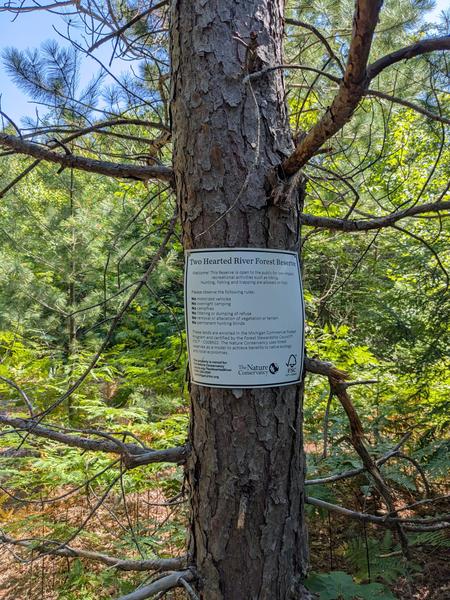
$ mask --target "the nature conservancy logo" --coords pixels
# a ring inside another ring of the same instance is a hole
[[[254,375],[263,376],[269,373],[273,375],[279,372],[279,365],[275,362],[273,362],[269,365],[266,364],[262,365],[252,363],[242,364],[238,364],[238,375],[250,375],[248,376]]]
[[[250,363],[238,365],[238,375],[243,376],[253,376],[251,375],[266,376],[269,374],[274,375],[281,374],[279,364],[275,362],[268,364],[258,364]],[[297,354],[291,354],[288,358],[285,364],[286,368],[285,374],[290,375],[296,375],[297,358]]]

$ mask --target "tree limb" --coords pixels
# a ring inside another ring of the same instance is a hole
[[[351,442],[355,450],[360,457],[365,467],[372,477],[376,488],[385,502],[389,512],[395,511],[394,501],[391,492],[386,484],[378,466],[368,451],[364,442],[364,433],[361,421],[347,391],[347,387],[346,383],[331,377],[329,379],[331,391],[337,396],[343,407],[349,420],[351,436]],[[402,550],[406,558],[409,558],[408,540],[399,521],[395,525],[395,529],[398,535]]]
[[[347,63],[343,79],[339,86],[339,90],[332,103],[318,123],[314,125],[297,146],[294,151],[282,164],[282,170],[287,176],[292,175],[300,169],[316,152],[322,145],[348,122],[361,99],[366,82],[366,67],[374,33],[380,11],[383,4],[382,0],[358,0],[355,9],[352,35]]]
[[[354,477],[367,471],[366,467],[362,465],[362,467],[346,471],[342,473],[320,478],[305,480],[305,486],[315,485],[319,485],[331,483],[345,479]],[[380,467],[392,458],[398,456],[401,446],[408,440],[411,435],[410,431],[402,437],[402,439],[396,444],[397,445],[385,454],[385,455],[374,461],[377,466]]]
[[[181,579],[183,579],[188,582],[194,579],[193,573],[189,570],[178,571],[162,577],[148,585],[143,586],[136,590],[117,599],[118,600],[144,600],[158,593],[168,591],[171,589],[182,586]]]
[[[425,39],[395,51],[384,56],[372,63],[367,70],[367,79],[370,81],[386,68],[402,60],[407,60],[428,53],[441,50],[450,50],[450,36],[441,36],[443,37]]]
[[[306,371],[311,373],[318,374],[328,377],[334,377],[340,379],[348,379],[349,375],[345,372],[341,370],[336,368],[332,363],[309,357],[305,355],[304,363]]]
[[[304,499],[306,503],[326,510],[338,513],[355,520],[372,523],[382,526],[390,528],[401,525],[408,531],[429,531],[450,528],[450,522],[443,521],[434,525],[421,525],[420,522],[426,520],[416,519],[406,519],[394,518],[387,516],[383,516],[373,515],[356,511],[312,497],[308,496]]]
[[[134,571],[138,572],[147,571],[163,571],[183,568],[185,561],[184,557],[177,558],[157,559],[131,560],[117,558],[98,552],[65,546],[52,550],[50,541],[46,540],[40,544],[36,544],[35,540],[18,540],[0,532],[0,542],[22,547],[37,552],[58,556],[83,558],[104,564],[122,571]]]
[[[39,159],[59,164],[63,167],[67,167],[117,178],[124,178],[142,181],[146,182],[151,179],[156,179],[170,181],[172,180],[173,173],[171,169],[167,167],[158,165],[152,166],[147,166],[101,161],[71,154],[61,154],[48,149],[35,143],[26,141],[15,136],[9,135],[4,133],[0,133],[0,145],[10,149],[19,154],[24,154]]]
[[[430,111],[424,108],[417,104],[389,94],[370,88],[364,92],[364,96],[371,96],[386,100],[393,103],[401,105],[427,117],[432,120],[444,123],[450,125],[450,119],[443,116]]]
[[[51,11],[56,9],[71,6],[77,7],[77,0],[61,0],[48,5],[41,5],[37,4],[33,6],[22,6],[23,2],[17,7],[12,4],[12,2],[8,2],[4,5],[0,7],[0,12],[24,13],[31,12],[47,10]]]
[[[117,454],[123,458],[124,464],[128,469],[153,463],[165,462],[169,462],[178,464],[183,463],[186,457],[186,447],[184,446],[160,450],[155,450],[143,447],[136,444],[124,443],[116,439],[110,434],[101,434],[108,439],[102,439],[98,440],[80,436],[71,435],[70,430],[67,432],[57,431],[38,424],[35,420],[10,417],[0,414],[0,424],[8,425],[22,431],[26,431],[34,435],[52,440],[72,447],[76,447],[85,450],[98,451]]]
[[[420,214],[450,210],[450,201],[432,202],[421,205],[414,206],[382,217],[376,217],[365,219],[352,220],[317,216],[303,213],[299,217],[302,224],[313,227],[338,231],[353,232],[359,232],[380,229],[394,225],[398,221],[405,218],[415,216]]]
[[[28,409],[31,417],[33,417],[34,410],[32,403],[27,395],[24,390],[13,381],[3,376],[0,376],[0,381],[2,381],[11,387],[19,393]]]
[[[328,139],[334,135],[349,121],[364,95],[368,94],[368,87],[372,79],[378,75],[385,68],[400,61],[438,50],[450,50],[450,36],[424,40],[398,50],[379,59],[367,67],[367,63],[375,29],[383,2],[379,0],[357,0],[348,59],[343,79],[340,83],[339,89],[330,106],[317,124],[313,126],[296,147],[293,152],[282,164],[282,170],[286,175],[291,176],[305,165],[308,160],[313,156]],[[375,90],[373,95],[377,95]]]
[[[150,121],[144,119],[134,118],[119,118],[96,122],[88,127],[76,130],[62,140],[61,143],[66,144],[82,136],[98,131],[101,133],[107,133],[102,131],[105,128],[123,125],[135,125],[159,129],[163,132],[170,133],[169,128],[162,123]],[[36,167],[40,164],[41,159],[36,159],[29,166],[4,188],[0,192],[0,198],[1,198]],[[48,133],[48,128],[44,131],[40,130],[21,136],[25,139],[30,136],[39,135],[43,133]],[[48,148],[52,149],[57,148],[60,142],[55,142],[48,143]],[[149,143],[153,143],[155,140],[148,140]],[[64,132],[63,129],[58,132]],[[53,129],[52,131],[57,131]]]

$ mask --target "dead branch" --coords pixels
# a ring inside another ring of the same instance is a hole
[[[18,6],[14,6],[11,0],[0,7],[0,12],[9,12],[17,14],[19,13],[23,13],[48,10],[49,11],[69,6],[76,6],[77,2],[76,0],[62,0],[46,5],[42,5],[36,4],[32,6],[23,6],[23,2]]]
[[[400,525],[409,531],[429,531],[445,529],[450,527],[450,522],[443,521],[434,525],[421,525],[421,522],[427,522],[421,519],[406,519],[394,518],[386,516],[380,516],[356,511],[334,504],[322,500],[308,496],[304,499],[306,503],[329,511],[338,513],[355,520],[372,523],[389,528],[396,527]]]
[[[62,166],[99,174],[117,178],[123,178],[137,180],[146,182],[152,179],[171,181],[173,176],[172,168],[157,165],[149,166],[135,165],[123,163],[115,163],[106,161],[102,161],[72,154],[58,153],[48,149],[47,147],[36,144],[5,133],[0,133],[0,145],[10,149],[19,154],[24,154],[38,159],[56,163]]]
[[[33,417],[34,410],[31,402],[28,396],[23,389],[19,386],[13,381],[3,376],[0,376],[0,381],[4,382],[20,394],[29,412],[31,417]]]
[[[86,489],[87,486],[104,473],[111,468],[119,464],[122,459],[118,458],[96,473],[91,477],[87,479],[81,484],[58,496],[51,498],[40,498],[39,500],[27,499],[14,495],[12,492],[0,485],[0,491],[2,492],[17,502],[24,504],[33,504],[42,506],[46,504],[56,503],[64,500],[82,489]],[[16,454],[22,452],[22,450],[16,451],[18,450],[12,449]],[[30,452],[27,448],[23,452]]]
[[[390,491],[378,467],[373,459],[370,455],[364,443],[364,433],[361,421],[352,402],[347,390],[346,384],[336,379],[329,377],[330,388],[340,401],[347,415],[349,421],[351,436],[351,442],[355,450],[360,457],[364,465],[374,480],[375,486],[385,502],[389,512],[395,511],[395,505]],[[409,558],[408,540],[401,526],[398,522],[395,526],[404,555]]]
[[[0,199],[4,197],[9,190],[10,190],[36,167],[42,162],[38,159],[34,161],[27,167],[16,177],[0,191]]]
[[[382,217],[376,217],[354,220],[324,217],[316,216],[304,213],[300,215],[300,220],[304,225],[338,231],[353,232],[358,232],[381,229],[387,227],[392,226],[398,221],[402,219],[428,213],[441,213],[439,212],[450,210],[450,200],[443,202],[432,202],[421,205],[414,206],[404,210],[392,213]]]
[[[200,598],[196,593],[191,585],[187,582],[185,578],[181,577],[179,578],[179,582],[185,589],[187,594],[191,600],[200,600]]]
[[[388,516],[393,516],[398,513],[406,510],[410,510],[419,506],[423,506],[423,505],[435,503],[447,500],[450,498],[450,495],[445,495],[432,498],[427,498],[410,504],[397,509],[392,513]]]
[[[430,486],[424,470],[422,468],[420,464],[413,458],[403,453],[398,453],[398,457],[411,463],[415,468],[419,474],[420,478],[421,478],[424,485],[426,498],[430,497],[431,491]]]
[[[0,415],[0,423],[11,426],[18,430],[25,431],[31,434],[85,450],[98,451],[120,455],[123,459],[124,465],[129,469],[153,463],[167,462],[179,464],[184,463],[186,456],[186,447],[182,446],[161,450],[156,450],[129,443],[124,443],[116,439],[110,434],[104,433],[105,439],[98,440],[71,434],[70,430],[58,431],[38,424],[36,420],[16,418]]]
[[[349,387],[361,385],[370,385],[378,383],[378,380],[374,379],[369,379],[371,380],[358,380],[346,382],[342,384],[346,389]]]
[[[362,465],[362,467],[346,471],[340,474],[337,474],[326,477],[306,480],[305,483],[306,486],[333,483],[341,480],[355,477],[367,471],[366,467]],[[375,464],[380,467],[390,459],[397,456],[401,447],[404,445],[411,435],[410,431],[402,437],[402,438],[396,445],[396,446],[389,451],[383,456],[375,460]]]
[[[327,458],[328,450],[328,440],[329,420],[331,405],[333,397],[333,392],[330,390],[328,397],[327,402],[324,418],[323,429],[323,446],[322,459]]]
[[[36,540],[26,539],[20,541],[0,532],[0,542],[25,548],[34,552],[41,552],[46,554],[74,558],[82,558],[98,562],[122,571],[162,571],[183,568],[185,561],[185,557],[161,559],[133,560],[122,559],[114,557],[98,552],[66,546],[58,549],[52,549],[50,540],[46,540],[38,544]]]
[[[102,38],[92,45],[88,50],[89,54],[106,42],[110,41],[116,37],[120,36],[126,31],[138,22],[153,12],[167,5],[169,0],[162,0],[162,1],[150,7],[144,11],[134,16],[131,20],[121,27]]]
[[[370,88],[364,92],[364,96],[371,96],[386,100],[393,103],[401,105],[427,117],[429,119],[440,122],[446,124],[450,124],[450,119],[443,116],[430,111],[417,104],[390,94]]]
[[[184,571],[179,571],[171,573],[155,581],[148,585],[143,586],[131,593],[116,599],[119,600],[144,600],[161,592],[166,592],[177,587],[182,587],[181,578],[188,582],[193,580],[194,576],[191,570],[186,570]]]

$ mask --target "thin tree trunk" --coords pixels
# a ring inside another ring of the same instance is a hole
[[[249,83],[245,79],[247,74],[270,64],[282,64],[283,0],[179,0],[174,3],[172,15],[172,110],[175,176],[185,248],[242,247],[298,249],[298,213],[301,193],[294,194],[294,202],[281,195],[274,203],[273,184],[275,169],[292,150],[284,100],[282,73],[274,71]],[[307,565],[307,542],[304,518],[304,458],[302,446],[302,386],[263,389],[237,390],[215,389],[192,385],[190,442],[192,449],[187,468],[191,507],[189,554],[200,576],[201,599],[208,600],[283,600],[310,597],[301,584]]]
[[[73,361],[73,356],[76,337],[76,325],[75,316],[72,314],[75,310],[76,295],[75,290],[76,260],[76,228],[73,220],[75,215],[74,200],[74,173],[72,168],[70,173],[69,194],[69,214],[71,222],[71,243],[69,253],[69,271],[68,294],[68,310],[70,314],[67,321],[67,342],[66,359],[69,364],[69,371],[68,386],[70,386],[72,381]],[[67,413],[69,424],[73,424],[75,415],[72,399],[72,395],[67,398]]]

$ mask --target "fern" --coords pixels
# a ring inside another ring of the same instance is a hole
[[[340,571],[330,572],[331,573],[318,574],[312,573],[308,578],[306,582],[306,586],[309,591],[319,594],[320,600],[353,600],[357,598],[364,600],[395,600],[395,598],[389,590],[383,585],[379,583],[365,584],[359,584],[355,583],[350,575]]]
[[[353,568],[353,573],[358,580],[370,577],[373,581],[380,579],[388,583],[395,581],[400,576],[408,576],[408,571],[415,570],[419,567],[412,562],[407,563],[400,560],[398,556],[385,556],[392,552],[393,548],[392,532],[387,531],[381,540],[372,537],[367,539],[367,551],[364,538],[360,537],[350,540],[344,547],[344,553],[345,557]],[[367,563],[367,553],[369,558],[369,566]]]
[[[416,534],[412,538],[412,545],[417,546],[431,546],[434,548],[450,548],[450,538],[445,532],[441,531],[430,531]]]

